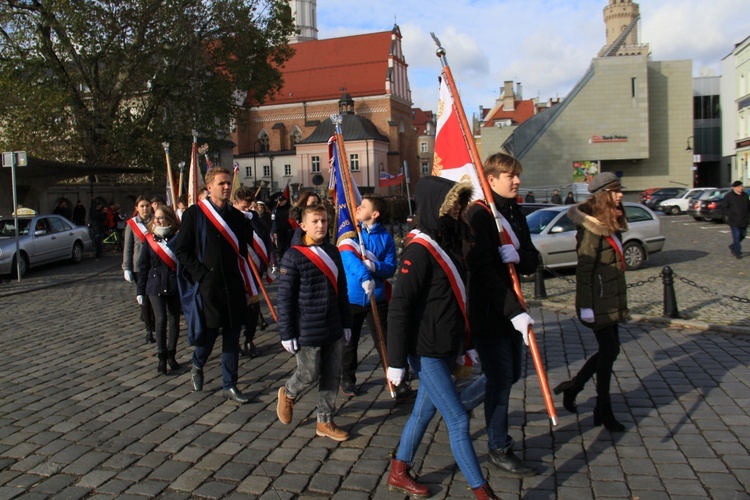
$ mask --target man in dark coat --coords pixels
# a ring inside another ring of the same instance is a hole
[[[272,214],[272,224],[271,233],[278,252],[278,260],[282,259],[290,244],[290,237],[293,233],[289,219],[289,202],[285,196],[281,195],[278,199]]]
[[[247,259],[247,243],[252,240],[252,233],[243,214],[229,203],[231,192],[231,176],[228,170],[216,167],[206,173],[206,184],[210,197],[203,201],[206,210],[214,216],[211,220],[202,206],[192,205],[183,213],[182,225],[174,244],[174,252],[194,283],[198,283],[198,291],[202,304],[201,314],[205,329],[200,339],[196,343],[193,357],[192,382],[196,391],[203,390],[203,368],[208,360],[218,336],[222,335],[222,368],[224,397],[239,404],[249,402],[236,387],[238,376],[239,337],[245,318],[248,285],[243,278],[242,259]],[[217,224],[235,235],[238,246],[237,251],[224,234],[217,228]]]
[[[732,236],[732,242],[729,246],[730,252],[738,259],[742,258],[741,245],[741,241],[746,237],[747,229],[750,217],[750,200],[744,190],[743,186],[741,181],[738,180],[732,183],[732,190],[725,195],[723,199],[723,208]]]

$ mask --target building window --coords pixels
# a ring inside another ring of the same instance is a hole
[[[422,162],[421,165],[421,173],[425,175],[430,173],[430,166],[429,162]]]
[[[298,128],[291,135],[291,147],[294,148],[298,142],[302,140],[302,135]]]
[[[428,146],[427,142],[421,142],[420,145],[420,149],[421,153],[427,153],[428,151]]]
[[[252,167],[248,166],[246,167],[245,168],[245,177],[252,177]]]
[[[270,151],[270,139],[268,135],[264,133],[259,137],[261,147],[260,151],[262,152],[266,152]]]
[[[263,176],[266,177],[270,177],[270,166],[268,165],[264,165],[263,168]]]
[[[637,88],[636,79],[634,76],[632,79],[631,77],[631,97],[635,98],[637,95],[637,91],[636,93]]]
[[[312,156],[311,159],[311,172],[314,173],[320,173],[320,157],[318,156]]]
[[[284,167],[284,176],[291,176],[292,174],[292,172],[291,165],[287,164],[285,164]]]
[[[358,171],[360,170],[359,163],[359,155],[357,154],[350,154],[350,170],[353,171]]]

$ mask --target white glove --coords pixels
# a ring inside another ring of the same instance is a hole
[[[124,273],[124,278],[127,282],[132,283],[133,281],[133,275],[132,271],[128,270],[125,270]]]
[[[516,264],[520,262],[520,257],[513,244],[505,244],[497,248],[501,256],[502,261],[507,264],[510,263]]]
[[[366,295],[370,295],[374,292],[375,288],[375,281],[373,280],[368,280],[364,282],[361,285]]]
[[[137,295],[136,299],[138,304],[143,306],[145,298],[143,295]]]
[[[376,264],[371,261],[367,259],[366,258],[363,262],[365,266],[371,273],[376,271]]]
[[[593,323],[595,319],[595,317],[593,309],[587,308],[581,308],[580,311],[580,318],[581,320],[586,322]]]
[[[273,281],[276,281],[278,278],[278,269],[275,265],[267,270],[267,274],[269,278]]]
[[[283,348],[287,351],[292,354],[295,354],[298,349],[298,345],[296,337],[292,339],[288,340],[283,340],[281,341]]]
[[[466,351],[466,354],[472,362],[475,365],[480,363],[479,357],[477,351],[474,349],[470,349]]]
[[[350,342],[352,333],[350,328],[344,328],[343,333],[344,331],[344,335],[345,343],[347,344]]]
[[[522,334],[525,345],[529,345],[528,335],[529,327],[534,324],[534,321],[529,314],[524,312],[515,317],[511,319],[514,328]]]
[[[389,367],[387,371],[387,379],[395,386],[399,386],[403,380],[405,376],[406,368],[399,368]]]

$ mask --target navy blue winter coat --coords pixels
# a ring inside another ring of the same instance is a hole
[[[284,255],[281,262],[277,301],[278,315],[278,327],[281,340],[297,339],[300,346],[311,346],[320,347],[328,345],[340,339],[345,328],[351,328],[351,320],[346,279],[340,255],[336,247],[326,241],[320,246],[333,261],[338,269],[337,293],[327,276],[306,256],[294,247],[303,243],[301,238],[295,238],[290,248]]]
[[[151,247],[148,242],[144,242],[140,253],[137,270],[138,274],[137,289],[137,295],[176,295],[178,292],[177,279],[177,273],[171,269]],[[162,240],[166,241],[170,240],[175,236],[174,232]],[[154,236],[155,241],[161,241],[162,237]]]

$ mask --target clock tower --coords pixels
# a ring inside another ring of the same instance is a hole
[[[609,4],[602,10],[606,29],[606,44],[598,56],[610,55],[633,55],[648,54],[648,45],[640,43],[639,36],[639,26],[640,18],[639,5],[631,0],[609,0]]]
[[[299,30],[299,34],[292,35],[290,38],[290,43],[294,43],[314,40],[318,39],[317,21],[316,12],[316,0],[289,0],[290,11],[295,23],[295,27]]]

